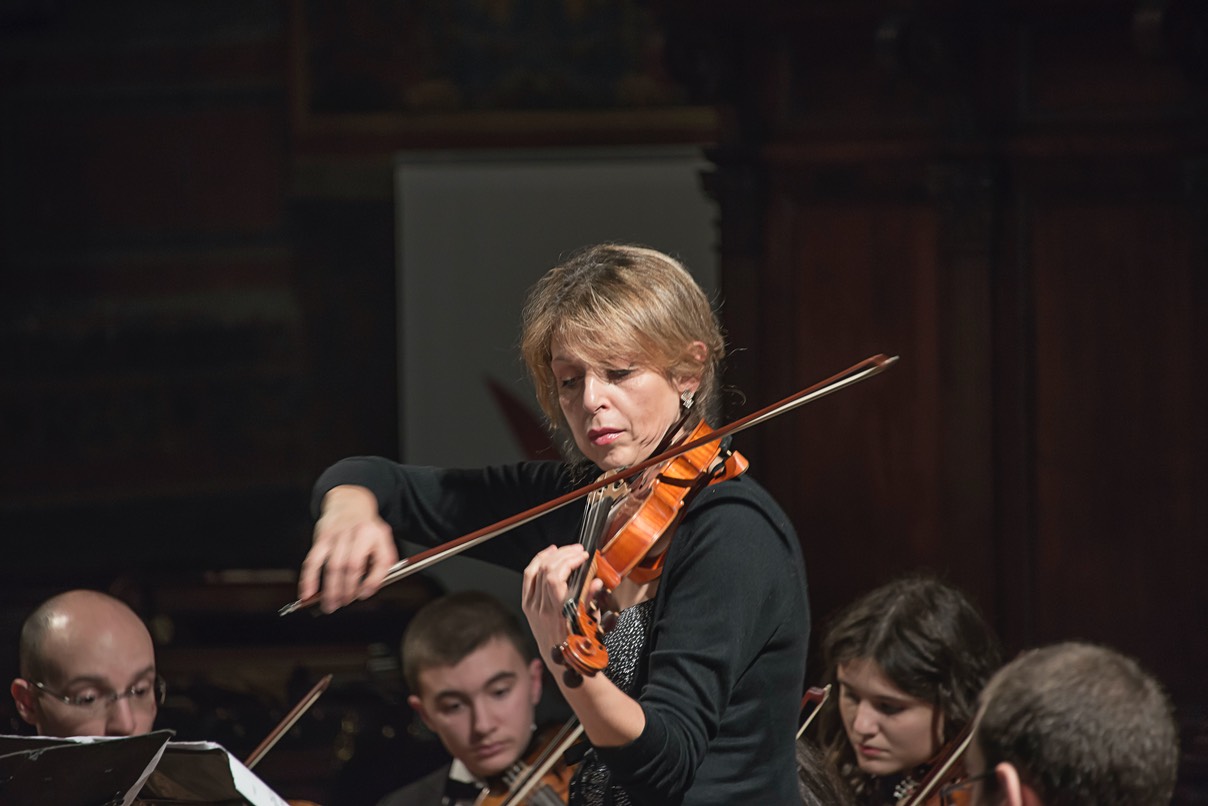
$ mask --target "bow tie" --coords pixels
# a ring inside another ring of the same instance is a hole
[[[451,779],[447,779],[442,802],[446,806],[458,806],[463,803],[472,804],[478,797],[482,789],[478,784]]]

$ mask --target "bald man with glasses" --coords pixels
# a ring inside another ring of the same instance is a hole
[[[126,604],[106,594],[87,590],[74,590],[55,596],[38,607],[23,624],[19,649],[20,677],[13,680],[10,689],[20,716],[43,736],[58,737],[93,736],[128,736],[150,732],[164,695],[164,684],[157,674],[152,639],[142,621]]]

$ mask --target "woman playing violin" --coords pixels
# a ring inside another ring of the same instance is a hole
[[[788,803],[797,798],[793,740],[809,632],[805,577],[798,541],[784,513],[757,483],[740,474],[704,487],[650,547],[644,559],[661,562],[661,573],[623,578],[608,591],[618,620],[603,642],[610,656],[604,674],[564,675],[555,648],[568,639],[567,601],[574,598],[572,576],[591,556],[576,540],[582,506],[565,507],[475,549],[480,558],[524,570],[522,604],[537,645],[591,744],[571,786],[571,804]],[[303,599],[321,590],[323,607],[329,610],[373,593],[397,555],[393,534],[433,546],[566,492],[593,474],[632,466],[689,433],[716,407],[723,339],[707,298],[682,265],[661,252],[634,246],[604,245],[585,250],[548,272],[531,291],[523,316],[522,351],[542,409],[566,446],[566,461],[527,462],[478,470],[446,470],[403,466],[378,458],[350,458],[327,470],[315,487],[320,517],[298,586]]]
[[[876,806],[909,802],[909,795],[944,753],[944,749],[974,717],[979,690],[1001,661],[998,642],[974,606],[956,589],[932,578],[908,577],[890,583],[863,596],[839,614],[823,640],[823,653],[829,674],[838,687],[837,705],[822,712],[819,725],[820,743],[859,803]]]

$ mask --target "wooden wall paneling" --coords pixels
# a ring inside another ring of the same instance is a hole
[[[2,366],[9,383],[0,416],[14,431],[12,459],[4,463],[0,504],[30,555],[26,567],[69,579],[107,569],[191,563],[262,563],[269,547],[292,543],[291,492],[303,489],[309,415],[305,384],[304,317],[294,290],[291,250],[284,236],[285,144],[284,75],[278,10],[265,5],[127,3],[96,13],[88,6],[26,8],[23,13],[5,12],[0,29],[4,78],[0,84],[8,114],[1,130],[6,198],[0,241],[6,272],[2,328],[11,349]],[[209,526],[213,513],[224,509],[258,534],[257,541]]]
[[[855,3],[840,6],[813,4],[750,15],[745,31],[769,22],[764,51],[745,54],[745,65],[758,79],[760,104],[737,104],[746,121],[732,133],[760,145],[768,173],[766,243],[757,284],[762,299],[758,383],[772,400],[795,380],[827,375],[873,352],[900,353],[900,364],[883,375],[765,430],[761,472],[781,501],[787,501],[806,547],[816,616],[824,614],[884,580],[914,570],[933,570],[977,590],[994,591],[993,576],[992,266],[998,243],[1001,167],[977,137],[981,115],[996,113],[991,98],[1002,73],[980,70],[979,36],[998,33],[996,12],[943,3],[886,9],[883,4]],[[792,456],[805,454],[800,470]]]
[[[1196,231],[1204,226],[1174,186],[1163,195],[1142,197],[1050,194],[1032,205],[1030,250],[1036,303],[1036,475],[1037,581],[1034,607],[1038,640],[1081,638],[1106,642],[1140,658],[1179,695],[1197,694],[1199,671],[1208,660],[1208,644],[1189,638],[1185,628],[1208,610],[1208,601],[1199,577],[1208,563],[1202,528],[1208,503],[1203,494],[1208,452],[1203,429],[1194,426],[1208,406],[1196,377],[1203,365],[1198,332],[1208,305],[1195,278]],[[1158,165],[1152,176],[1173,176]]]
[[[1034,607],[1036,581],[1035,472],[1035,413],[1034,390],[1035,365],[1034,290],[1030,271],[1027,224],[1030,219],[1028,197],[1011,189],[1001,211],[1001,238],[999,255],[992,268],[992,345],[993,427],[992,446],[995,480],[994,526],[992,535],[996,585],[995,622],[1008,651],[1034,645],[1036,632]]]
[[[324,468],[344,456],[369,454],[398,456],[397,333],[394,224],[395,213],[390,193],[390,165],[383,162],[352,196],[331,195],[310,189],[298,192],[289,209],[291,236],[297,247],[298,294],[307,317],[306,352],[314,405],[314,430],[306,436],[311,448],[307,488]],[[374,190],[378,183],[384,188],[385,196]]]
[[[1063,427],[1053,417],[1055,387],[1040,389],[1042,379],[1053,380],[1051,345],[1041,343],[1041,336],[1064,339],[1061,320],[1041,323],[1041,310],[1051,315],[1055,304],[1040,280],[1052,271],[1035,266],[1037,225],[1045,229],[1049,264],[1088,260],[1079,238],[1098,239],[1094,224],[1065,232],[1052,219],[1077,208],[1102,212],[1098,226],[1114,230],[1115,221],[1136,235],[1137,217],[1177,205],[1177,154],[1203,148],[1204,93],[1194,85],[1196,60],[1183,45],[1203,26],[1204,13],[1191,3],[1163,2],[1013,4],[1003,19],[1009,24],[998,37],[996,132],[1007,173],[1000,258],[993,267],[993,349],[995,492],[995,564],[999,595],[995,611],[1009,648],[1017,649],[1053,637],[1051,596],[1072,609],[1059,620],[1098,621],[1090,602],[1046,590],[1057,576],[1045,567],[1045,552],[1069,552],[1051,525],[1053,478],[1040,479],[1052,445],[1041,446],[1042,438]],[[1100,289],[1115,283],[1120,261],[1106,260],[1097,267],[1096,281],[1079,288],[1076,307],[1104,316],[1113,292]],[[1113,465],[1086,463],[1084,485],[1106,489]],[[1086,404],[1075,392],[1069,406],[1075,410]]]
[[[939,464],[937,480],[941,514],[937,529],[945,555],[940,568],[979,602],[990,618],[995,616],[998,588],[993,551],[994,508],[996,499],[993,442],[994,393],[993,382],[993,278],[1002,238],[1003,167],[997,159],[973,157],[938,160],[930,165],[930,190],[939,215],[937,262],[937,433]]]
[[[917,569],[950,575],[974,588],[984,588],[988,571],[990,503],[987,346],[986,238],[945,234],[955,210],[985,216],[988,200],[973,206],[952,185],[984,182],[981,165],[970,169],[976,179],[937,179],[950,197],[940,204],[930,197],[925,169],[883,168],[880,172],[853,164],[797,167],[779,178],[769,210],[767,275],[783,279],[767,293],[779,303],[768,313],[773,322],[795,321],[788,350],[778,348],[765,360],[779,365],[764,374],[782,384],[785,375],[826,375],[877,351],[899,354],[902,360],[885,374],[821,402],[768,430],[778,449],[764,461],[769,485],[787,507],[803,535],[816,610],[824,614],[884,580]],[[971,397],[983,408],[966,411]],[[768,333],[768,348],[779,343]]]
[[[1172,689],[1193,748],[1203,746],[1204,697],[1193,681],[1202,667],[1206,515],[1204,325],[1208,259],[1204,156],[1208,140],[1207,57],[1208,5],[1180,0],[1028,2],[984,4],[802,4],[778,16],[767,8],[753,8],[745,32],[776,18],[761,54],[739,52],[755,86],[727,145],[757,154],[767,170],[766,223],[755,282],[731,288],[775,324],[738,325],[757,345],[760,367],[748,376],[771,399],[793,374],[820,375],[864,335],[888,339],[904,361],[881,377],[765,430],[758,473],[791,511],[806,550],[816,619],[892,574],[937,562],[986,606],[1010,650],[1076,636],[1104,641],[1137,656]]]
[[[1208,26],[1208,6],[1174,1],[1022,9],[1016,21],[1014,128],[1004,142],[1015,184],[1010,204],[1016,237],[1009,244],[998,318],[999,549],[1009,639],[1016,646],[1069,638],[1100,640],[1135,655],[1167,684],[1184,707],[1204,700],[1193,683],[1208,648],[1179,627],[1207,604],[1196,571],[1208,566],[1204,542],[1205,437],[1192,421],[1208,402],[1196,367],[1203,349],[1205,216],[1202,195],[1187,194],[1208,140],[1203,52],[1186,46]],[[1028,554],[1026,569],[1016,564],[1017,551]]]
[[[759,396],[763,391],[759,373],[764,363],[758,352],[760,327],[765,318],[763,308],[766,298],[761,280],[765,271],[764,210],[766,203],[766,174],[756,155],[737,149],[713,149],[707,153],[716,169],[705,173],[702,178],[705,190],[718,204],[717,247],[719,258],[719,313],[727,343],[723,382],[724,422],[729,422],[765,404]],[[741,439],[743,453],[757,465],[762,457],[761,434],[750,432]]]

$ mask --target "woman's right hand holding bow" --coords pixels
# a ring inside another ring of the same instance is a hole
[[[303,600],[321,592],[320,606],[324,612],[331,612],[356,600],[369,598],[380,589],[387,571],[400,559],[391,528],[379,515],[377,500],[367,488],[351,485],[333,487],[323,498],[320,516],[315,525],[312,546],[301,566],[297,595]]]

